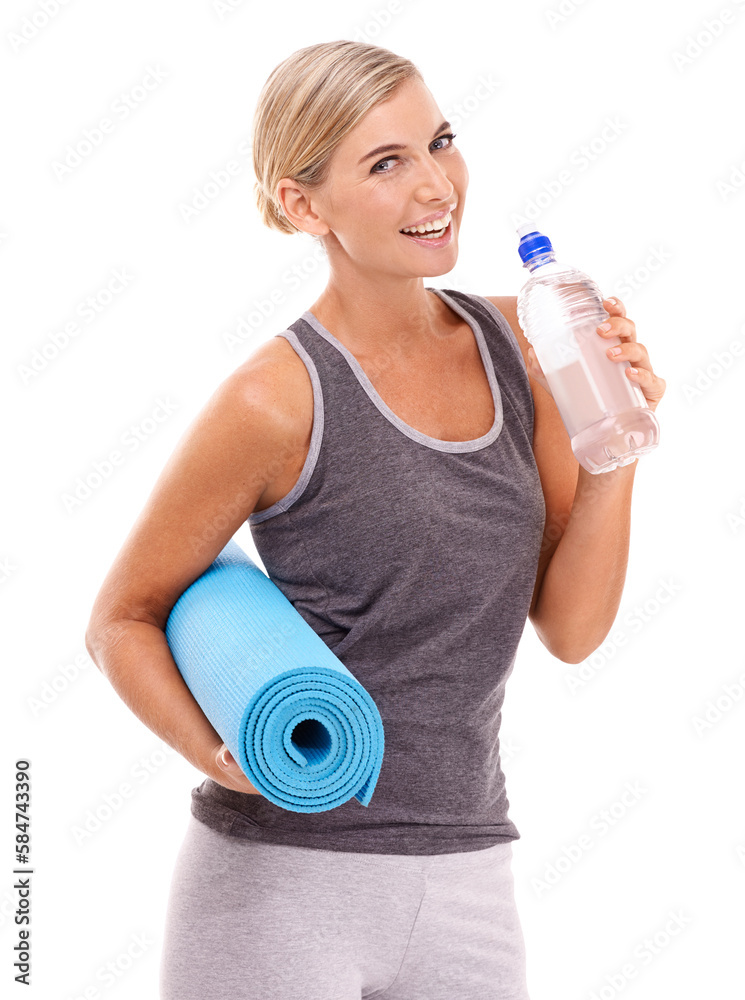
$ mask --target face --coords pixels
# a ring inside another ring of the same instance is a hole
[[[461,153],[454,144],[451,129],[426,86],[418,78],[402,82],[389,100],[372,109],[339,145],[332,156],[327,182],[319,189],[307,193],[307,204],[298,193],[287,198],[286,206],[301,211],[300,229],[322,236],[331,265],[390,275],[417,277],[445,274],[455,266],[458,249],[458,236],[468,182],[468,172]],[[434,230],[414,235],[402,232],[418,225]]]

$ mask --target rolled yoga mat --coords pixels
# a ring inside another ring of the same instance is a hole
[[[262,570],[232,539],[208,568],[182,594],[168,616],[165,633],[171,653],[191,693],[255,788],[274,804],[294,812],[320,812],[335,808],[354,797],[365,807],[369,804],[380,772],[384,748],[383,722],[373,699]]]

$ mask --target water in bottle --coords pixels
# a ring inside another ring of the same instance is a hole
[[[578,462],[592,474],[607,472],[630,463],[657,446],[659,439],[659,425],[642,392],[625,374],[628,362],[614,362],[606,354],[607,348],[621,343],[620,338],[600,337],[596,328],[610,316],[602,306],[603,297],[597,285],[584,272],[557,262],[550,240],[530,223],[518,228],[520,257],[531,276],[518,294],[517,308],[520,325],[535,352],[571,441],[572,450]]]

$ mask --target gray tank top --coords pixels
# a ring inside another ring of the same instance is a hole
[[[285,337],[306,365],[313,386],[314,414],[309,452],[297,483],[284,498],[248,519],[255,545],[269,577],[371,695],[380,711],[386,737],[382,768],[369,806],[353,799],[331,810],[309,814],[286,811],[262,796],[233,792],[207,777],[192,793],[191,811],[198,819],[227,834],[264,842],[352,852],[427,855],[477,850],[520,837],[510,817],[499,753],[499,731],[505,687],[526,622],[535,581],[545,517],[544,498],[532,449],[533,399],[520,348],[507,320],[486,298],[454,290],[430,289],[472,327],[493,395],[495,419],[486,434],[470,441],[447,441],[428,436],[406,424],[386,405],[353,355],[308,311],[279,336]]]

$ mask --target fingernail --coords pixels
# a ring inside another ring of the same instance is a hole
[[[223,764],[226,768],[229,767],[229,763],[226,757],[227,750],[225,750],[221,753],[220,758]]]
[[[607,298],[609,299],[604,300],[613,305],[617,305],[617,299],[613,298]]]

